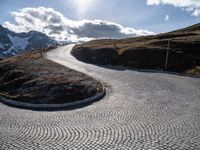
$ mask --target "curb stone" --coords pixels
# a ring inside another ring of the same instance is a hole
[[[101,92],[94,96],[81,100],[76,101],[71,103],[57,104],[36,104],[26,103],[20,102],[5,98],[5,97],[0,96],[0,102],[4,103],[5,104],[19,108],[29,109],[36,110],[53,110],[66,109],[66,110],[78,108],[82,107],[97,101],[104,97],[106,94],[106,90],[102,83],[103,89]]]

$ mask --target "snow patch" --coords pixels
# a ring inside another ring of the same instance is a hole
[[[0,42],[0,49],[4,49],[4,47]]]
[[[10,47],[8,51],[11,52],[13,50],[19,50],[20,49],[25,50],[28,44],[29,44],[28,40],[31,38],[29,37],[22,38],[17,36],[13,36],[9,34],[8,35],[8,36],[13,45]]]

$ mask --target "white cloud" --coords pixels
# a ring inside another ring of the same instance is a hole
[[[16,12],[11,12],[12,16],[14,16],[16,24],[13,24],[9,22],[4,22],[3,26],[8,28],[13,31],[18,32],[27,32],[31,30],[34,30],[42,32],[53,38],[57,40],[64,41],[70,41],[74,42],[83,41],[87,41],[92,39],[105,38],[121,38],[133,36],[150,35],[155,33],[145,30],[138,30],[131,28],[127,27],[123,27],[122,25],[111,22],[99,20],[83,20],[77,21],[71,20],[67,18],[62,14],[58,12],[51,8],[37,7],[39,8],[24,8]]]
[[[160,2],[160,0],[147,0],[147,4],[150,5],[158,5]]]
[[[161,4],[166,5],[172,5],[176,7],[183,8],[181,9],[191,13],[192,16],[196,16],[196,17],[200,16],[200,0],[145,0],[147,1],[147,5],[157,5]]]
[[[165,21],[169,21],[170,16],[168,15],[165,16]]]
[[[197,9],[193,11],[192,15],[195,16],[200,16],[200,9]]]

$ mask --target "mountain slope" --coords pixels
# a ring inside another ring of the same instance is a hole
[[[106,39],[104,40],[96,40],[85,43],[77,46],[73,49],[72,54],[78,59],[87,62],[97,64],[103,64],[120,65],[133,68],[142,69],[147,69],[164,70],[165,68],[166,55],[167,51],[168,43],[170,40],[169,55],[169,60],[167,66],[167,70],[175,72],[187,73],[200,74],[199,68],[200,64],[200,24],[197,24],[190,27],[167,33],[159,34],[160,35],[142,37],[122,39],[120,40],[110,40]]]
[[[16,33],[9,30],[0,25],[0,57],[8,57],[25,52],[25,51],[29,51],[41,48],[45,48],[50,46],[54,46],[60,43],[52,39],[46,35],[42,33],[35,31],[31,31],[27,33]]]
[[[181,32],[179,33],[188,32],[186,33],[190,32],[200,34],[200,22],[199,24],[191,25],[193,26],[188,27],[178,30],[172,32],[172,33],[176,33]]]
[[[51,48],[47,49],[43,49],[37,50],[30,52],[24,53],[23,55],[11,57],[0,62],[0,96],[15,101],[34,104],[58,104],[69,103],[82,100],[90,97],[94,96],[102,91],[103,87],[101,83],[94,79],[84,74],[65,67],[48,60],[44,57],[41,57],[41,53],[51,50]]]

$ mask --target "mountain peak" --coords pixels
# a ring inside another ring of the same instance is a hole
[[[36,34],[45,34],[43,33],[38,31],[32,30],[27,33],[29,34],[33,34],[31,35]]]
[[[8,57],[16,55],[24,52],[41,48],[46,48],[52,46],[59,45],[59,42],[56,41],[49,37],[45,34],[41,32],[35,31],[24,32],[20,33],[16,33],[6,28],[4,28],[1,24],[0,27],[0,56]]]
[[[0,31],[5,30],[9,30],[1,25],[0,26]]]

